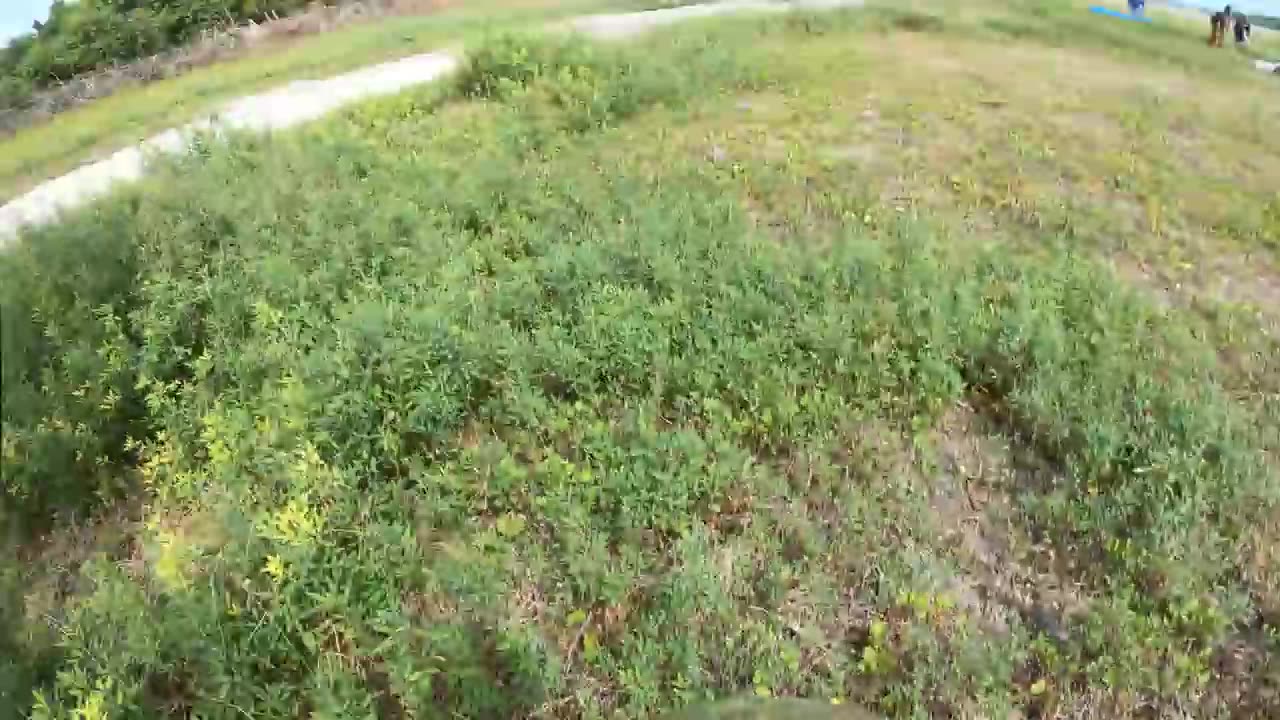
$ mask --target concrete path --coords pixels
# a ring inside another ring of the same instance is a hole
[[[0,246],[17,235],[22,228],[52,222],[62,212],[82,205],[106,193],[117,182],[137,180],[145,173],[148,158],[159,153],[185,153],[197,132],[220,134],[229,131],[267,131],[291,127],[320,117],[341,107],[365,99],[394,94],[412,86],[434,81],[459,67],[462,57],[452,52],[432,52],[369,67],[322,80],[294,82],[274,90],[233,101],[211,115],[178,128],[167,130],[141,143],[45,183],[0,207]],[[861,5],[864,0],[792,0],[788,3],[765,0],[729,0],[722,2],[640,12],[586,16],[568,21],[562,26],[598,39],[620,39],[683,21],[739,12],[783,13],[794,9],[826,9]]]

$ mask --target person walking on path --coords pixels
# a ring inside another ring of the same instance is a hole
[[[1227,5],[1223,11],[1215,13],[1210,17],[1211,32],[1208,44],[1212,47],[1222,47],[1223,43],[1232,23],[1233,14],[1231,6]]]
[[[1246,46],[1249,42],[1251,34],[1251,25],[1247,16],[1243,13],[1239,13],[1232,18],[1234,33],[1234,39],[1237,47],[1241,47]]]

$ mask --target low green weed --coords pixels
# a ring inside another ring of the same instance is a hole
[[[802,22],[782,29],[755,19],[609,51],[560,40],[501,37],[479,50],[449,103],[428,92],[372,104],[293,136],[239,140],[171,163],[136,193],[28,238],[3,271],[29,288],[4,296],[6,317],[29,318],[5,339],[6,387],[26,388],[6,414],[32,461],[6,490],[32,516],[48,512],[40,472],[99,456],[116,478],[136,475],[150,506],[128,562],[101,556],[80,573],[87,590],[68,604],[53,677],[31,672],[32,716],[639,717],[738,693],[866,703],[893,717],[1031,715],[1098,702],[1121,713],[1139,706],[1182,707],[1205,696],[1219,649],[1258,613],[1243,545],[1276,503],[1254,414],[1223,390],[1217,354],[1180,317],[1117,283],[1111,271],[1056,237],[1028,255],[923,218],[858,208],[847,192],[804,174],[813,203],[785,205],[772,220],[795,229],[822,213],[809,238],[772,234],[752,187],[784,192],[797,169],[777,155],[705,157],[667,133],[743,93],[785,90],[783,74],[749,70],[771,51],[716,41],[812,37]],[[965,562],[940,526],[961,523],[935,507],[942,470],[929,441],[943,417],[964,404],[1047,469],[1044,484],[1010,485],[1010,538],[1029,538],[1088,602],[1060,639],[1009,607],[999,628],[965,591]],[[131,412],[93,416],[66,396],[96,377],[137,394]],[[98,232],[120,241],[93,250],[120,259],[120,276],[81,277],[69,249]],[[44,417],[75,412],[87,431],[81,445],[55,445]],[[49,332],[46,308],[79,314],[73,332]],[[81,498],[104,486],[74,475]]]
[[[138,249],[126,240],[128,211],[108,210],[96,219],[73,222],[55,232],[34,232],[31,240],[7,253],[0,267],[0,344],[3,354],[0,407],[3,432],[4,481],[0,491],[0,534],[38,532],[46,529],[53,515],[81,513],[103,498],[117,497],[124,487],[120,466],[129,464],[135,445],[147,435],[141,399],[133,384],[138,339],[130,334],[128,315],[133,308]]]

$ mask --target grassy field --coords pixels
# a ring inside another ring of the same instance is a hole
[[[214,109],[225,101],[297,80],[321,78],[381,61],[460,43],[500,28],[524,28],[565,16],[596,11],[641,9],[663,5],[662,1],[624,0],[470,0],[428,15],[387,18],[305,38],[289,44],[269,44],[244,57],[195,70],[178,78],[130,88],[0,140],[0,203],[46,180],[68,171],[81,163],[110,153],[169,127],[180,125]]]
[[[18,561],[0,569],[0,642],[0,703],[44,717],[643,717],[729,695],[807,698],[896,718],[1268,717],[1280,713],[1280,579],[1275,451],[1280,434],[1280,263],[1280,95],[1274,82],[1175,22],[1115,23],[1056,2],[921,2],[858,11],[718,21],[615,48],[525,36],[488,38],[454,84],[368,105],[295,133],[209,146],[57,226],[34,231],[0,261],[4,515]]]

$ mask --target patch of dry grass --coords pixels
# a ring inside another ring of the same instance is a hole
[[[790,79],[785,91],[726,101],[662,143],[690,156],[715,150],[739,180],[761,223],[778,231],[800,214],[810,220],[790,232],[811,236],[817,218],[860,214],[873,224],[878,216],[907,214],[948,219],[974,232],[1032,251],[1047,239],[1091,252],[1161,301],[1199,310],[1240,346],[1242,328],[1251,327],[1249,343],[1268,348],[1280,316],[1280,192],[1280,107],[1272,79],[1208,54],[1202,66],[1159,66],[1121,54],[972,37],[963,18],[927,4],[948,20],[948,30],[867,35],[853,42],[825,43],[821,40],[770,59]],[[753,162],[781,168],[790,181],[758,187],[745,168]],[[1203,51],[1188,32],[1185,51],[1193,56]],[[1280,373],[1273,365],[1242,374]]]

